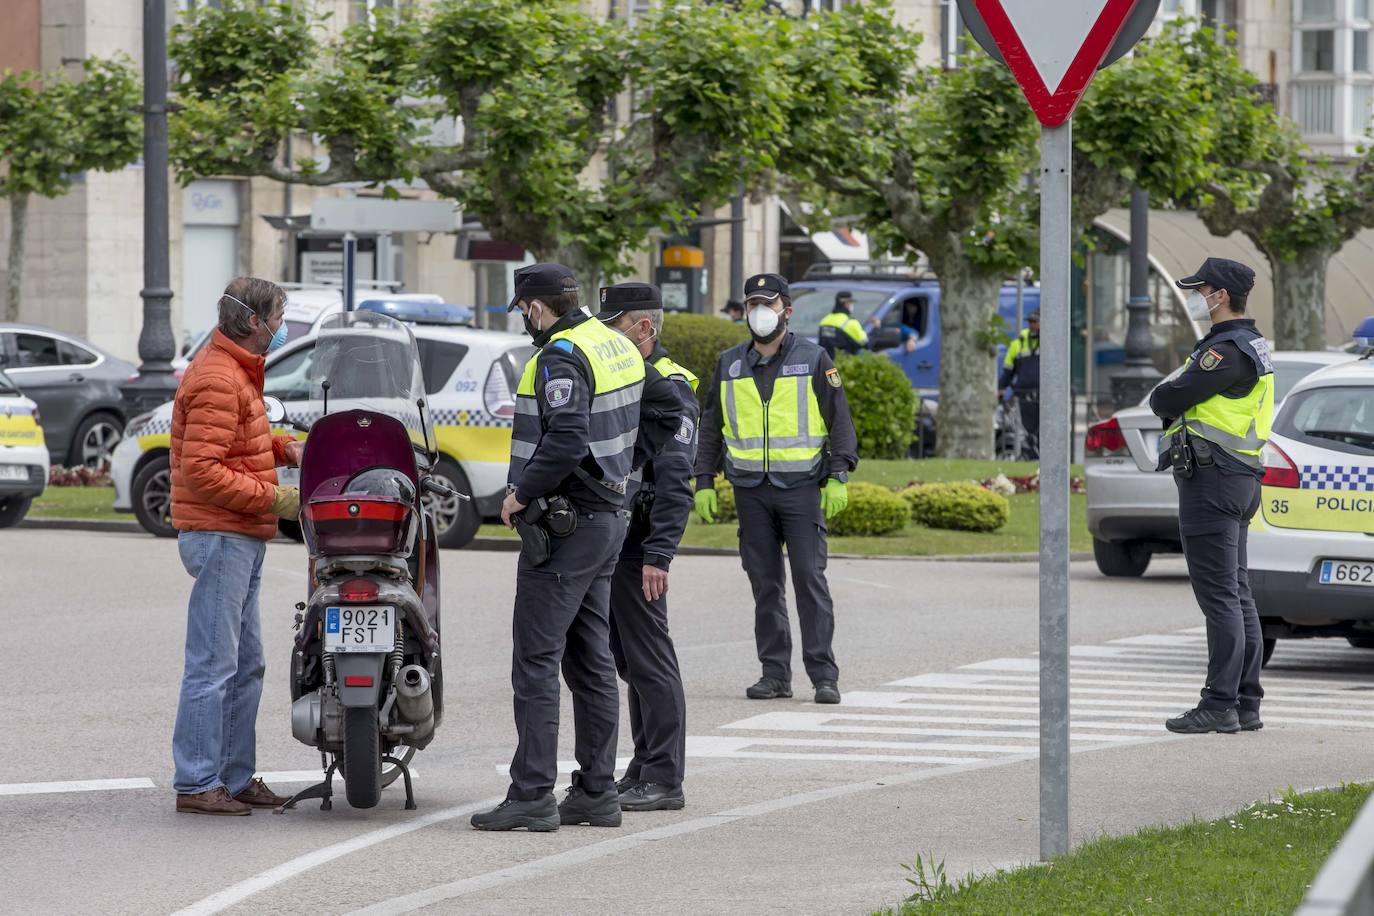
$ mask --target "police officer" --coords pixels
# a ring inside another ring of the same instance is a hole
[[[520,528],[523,545],[519,560],[514,608],[512,681],[518,746],[510,767],[511,782],[506,800],[492,810],[472,816],[473,827],[486,830],[557,830],[560,824],[620,825],[621,813],[614,780],[619,700],[614,661],[609,646],[609,599],[611,580],[625,531],[622,508],[637,432],[645,365],[635,348],[621,335],[592,319],[579,307],[577,281],[567,266],[537,263],[517,270],[511,309],[518,308],[539,352],[526,366],[518,387],[507,495],[501,509],[502,521]],[[557,805],[552,792],[557,775],[559,660],[574,703],[577,767],[565,801]]]
[[[627,336],[647,363],[633,471],[626,491],[630,527],[613,576],[611,595],[611,647],[619,674],[628,683],[627,700],[635,754],[617,786],[623,811],[677,810],[685,806],[682,784],[685,769],[686,701],[678,663],[668,626],[666,597],[670,565],[693,507],[691,476],[696,439],[696,375],[672,361],[659,341],[664,318],[659,287],[644,283],[624,283],[602,289],[599,319]]]
[[[837,352],[853,354],[863,351],[868,346],[868,336],[860,322],[852,316],[854,301],[852,293],[848,291],[836,292],[834,309],[819,322],[818,343],[833,360]]]
[[[1005,355],[1002,372],[999,381],[999,390],[1004,391],[1010,387],[1017,398],[1022,426],[1026,434],[1026,439],[1023,449],[1023,457],[1030,461],[1038,457],[1040,371],[1040,331],[1039,310],[1034,310],[1026,318],[1027,325],[1010,344]]]
[[[1188,313],[1196,321],[1212,321],[1211,330],[1199,341],[1180,375],[1159,385],[1151,394],[1150,407],[1166,424],[1159,470],[1172,466],[1179,495],[1179,518],[1185,557],[1194,594],[1206,618],[1208,653],[1207,679],[1197,707],[1165,722],[1170,731],[1188,734],[1262,729],[1259,709],[1261,698],[1262,634],[1248,579],[1246,546],[1248,526],[1260,504],[1261,452],[1270,432],[1274,398],[1273,369],[1268,345],[1244,310],[1256,276],[1251,268],[1234,261],[1209,257],[1195,275],[1179,280],[1177,286],[1189,290]]]
[[[741,562],[749,577],[755,601],[755,636],[763,677],[746,691],[753,700],[792,696],[790,627],[786,607],[782,546],[786,544],[801,625],[804,665],[814,687],[816,703],[839,703],[838,674],[832,648],[833,606],[824,572],[827,558],[826,521],[846,507],[848,474],[857,464],[857,438],[839,373],[821,347],[786,330],[792,311],[788,282],[776,273],[752,276],[746,284],[747,322],[753,339],[723,352],[705,396],[695,472],[697,477],[696,510],[706,522],[712,522],[718,506],[713,477],[722,464],[733,487],[739,521]]]

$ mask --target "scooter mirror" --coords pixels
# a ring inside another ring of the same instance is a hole
[[[284,404],[279,398],[272,396],[267,396],[263,398],[263,404],[268,421],[273,424],[280,423],[286,420],[287,416],[287,412]]]

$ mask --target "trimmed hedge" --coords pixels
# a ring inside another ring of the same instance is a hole
[[[714,481],[714,488],[717,494],[718,507],[715,519],[718,524],[737,520],[737,510],[732,486],[723,474],[718,474]]]
[[[827,522],[829,534],[837,536],[880,536],[901,531],[909,520],[910,514],[906,503],[899,495],[884,487],[872,483],[855,482],[848,485],[849,502],[845,509]]]
[[[749,333],[746,327],[718,317],[685,313],[666,313],[661,340],[672,359],[698,376],[704,387],[712,377],[722,352],[749,339]]]
[[[910,506],[911,518],[927,527],[978,532],[991,532],[1003,527],[1010,519],[1010,504],[1006,498],[972,483],[938,483],[912,487],[901,492],[900,497]]]
[[[903,371],[893,360],[881,355],[863,353],[855,355],[840,355],[837,362],[857,433],[860,458],[899,459],[907,457],[915,428],[917,401],[909,380]]]

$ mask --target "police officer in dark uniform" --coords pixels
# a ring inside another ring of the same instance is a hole
[[[579,307],[577,278],[562,264],[537,264],[517,270],[511,309],[518,308],[540,352],[527,363],[518,387],[507,496],[501,510],[503,522],[518,529],[522,540],[514,607],[512,679],[518,746],[510,767],[511,783],[505,800],[493,810],[472,816],[477,829],[553,831],[562,824],[621,825],[621,812],[614,780],[619,704],[615,667],[609,644],[609,601],[612,577],[626,529],[622,511],[639,423],[645,364],[637,351],[623,336],[591,318]],[[558,772],[559,662],[573,699],[578,767],[564,803],[557,805],[552,792]]]
[[[1027,438],[1022,449],[1022,457],[1028,460],[1038,459],[1040,372],[1040,318],[1038,309],[1026,316],[1027,328],[1021,331],[1007,349],[999,382],[999,391],[1011,388],[1017,399],[1022,426]]]
[[[1259,710],[1261,701],[1262,633],[1248,578],[1246,544],[1249,523],[1260,505],[1261,450],[1268,439],[1274,408],[1273,368],[1268,344],[1244,311],[1255,277],[1253,269],[1234,261],[1209,257],[1196,274],[1176,283],[1189,291],[1188,312],[1195,321],[1211,321],[1211,330],[1199,341],[1180,375],[1159,385],[1151,394],[1150,406],[1165,424],[1159,469],[1172,468],[1179,494],[1179,517],[1185,557],[1194,594],[1206,618],[1208,653],[1207,680],[1197,707],[1165,722],[1170,731],[1187,734],[1250,731],[1262,728]]]
[[[619,674],[628,684],[627,701],[635,753],[618,785],[622,811],[676,810],[684,807],[683,780],[685,769],[686,701],[678,662],[668,626],[666,598],[670,565],[693,508],[691,478],[696,439],[696,375],[672,361],[659,340],[664,320],[660,288],[647,283],[624,283],[602,289],[599,319],[626,336],[645,360],[646,372],[633,470],[626,492],[630,526],[611,585],[611,647]]]
[[[753,340],[724,351],[702,400],[703,412],[695,471],[697,478],[696,509],[705,521],[712,522],[717,509],[714,476],[722,464],[732,486],[739,520],[741,561],[752,586],[756,609],[755,636],[763,677],[745,692],[752,699],[791,697],[791,640],[786,603],[782,548],[786,544],[801,626],[804,662],[818,703],[839,704],[838,673],[832,647],[834,616],[825,570],[827,560],[826,521],[846,507],[848,474],[857,464],[857,438],[838,370],[819,346],[786,330],[792,309],[788,282],[776,273],[752,276],[746,284],[747,320]]]

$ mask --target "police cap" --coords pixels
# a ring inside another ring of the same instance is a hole
[[[508,306],[508,312],[515,309],[520,300],[559,295],[579,290],[575,273],[566,266],[555,263],[538,263],[517,269],[514,274],[514,294]]]
[[[1207,258],[1195,274],[1177,281],[1176,285],[1182,289],[1194,289],[1207,284],[1217,289],[1226,289],[1232,297],[1241,298],[1247,297],[1255,284],[1255,271],[1249,267],[1234,260],[1216,258]]]
[[[641,282],[626,282],[607,287],[602,287],[600,291],[600,310],[596,317],[603,322],[612,321],[626,311],[659,310],[663,308],[660,288],[655,285]]]
[[[751,276],[745,284],[745,293],[746,301],[761,299],[770,301],[775,300],[780,296],[790,299],[790,293],[788,281],[780,275],[775,273],[765,273]]]

